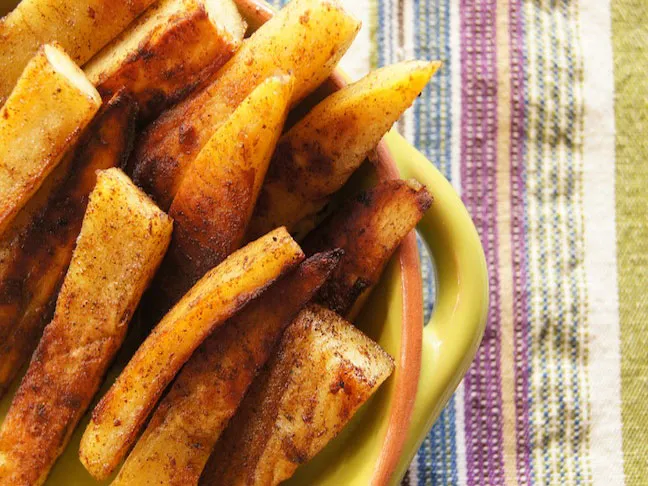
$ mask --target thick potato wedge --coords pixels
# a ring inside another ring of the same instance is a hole
[[[168,212],[174,220],[174,232],[171,246],[155,282],[154,291],[160,289],[165,299],[155,298],[157,306],[162,299],[172,305],[208,271],[240,247],[270,160],[284,123],[292,89],[292,80],[288,75],[272,76],[261,83],[214,134],[191,164]]]
[[[129,456],[113,485],[146,484],[184,485],[197,483],[201,472],[218,438],[239,405],[245,392],[259,369],[266,361],[285,328],[324,282],[341,257],[341,250],[336,250],[312,256],[293,272],[274,285],[203,342],[179,374],[170,391],[161,402],[142,436]]]
[[[285,332],[277,354],[273,356],[264,372],[254,381],[239,410],[233,418],[217,444],[201,477],[200,484],[224,486],[241,485],[275,485],[290,477],[299,465],[309,460],[337,435],[358,409],[375,391],[394,370],[393,360],[377,344],[332,311],[312,304],[302,311]]]
[[[0,110],[0,148],[2,152],[0,163],[0,235],[4,232],[15,216],[42,184],[49,174],[60,162],[64,154],[76,141],[102,104],[99,94],[72,60],[57,46],[45,44],[28,64],[6,103]]]
[[[42,44],[58,42],[78,65],[82,65],[118,34],[155,0],[134,0],[124,1],[104,0],[76,0],[72,2],[65,0],[22,0],[13,11],[0,20],[0,107],[4,102],[30,59],[34,56]]]
[[[194,351],[209,334],[284,273],[299,263],[304,257],[301,250],[284,228],[279,228],[231,255],[225,261],[205,275],[160,322],[140,347],[110,389],[97,405],[81,441],[80,458],[85,467],[95,478],[104,479],[114,470],[127,453],[163,391]]]
[[[65,447],[75,427],[96,392],[109,365],[123,341],[130,319],[145,288],[149,283],[169,244],[172,230],[172,220],[156,206],[118,169],[113,168],[98,174],[96,187],[91,194],[75,250],[58,298],[53,320],[47,327],[0,430],[0,483],[26,486],[43,483],[53,463]]]
[[[306,116],[282,136],[272,161],[248,230],[247,240],[252,240],[276,227],[284,225],[292,232],[305,233],[314,226],[313,218],[329,201],[331,195],[340,189],[392,125],[413,102],[439,67],[441,62],[430,63],[417,61],[409,61],[385,67],[372,72],[357,82],[349,85],[331,95],[312,109]]]
[[[139,103],[141,121],[147,121],[160,114],[166,107],[182,98],[202,80],[220,68],[238,49],[245,33],[245,25],[232,0],[158,0],[118,37],[105,47],[84,66],[84,71],[105,100],[125,86]]]
[[[212,135],[216,128],[222,124],[248,94],[263,80],[277,71],[288,72],[296,79],[290,102],[294,105],[327,78],[356,35],[361,24],[340,7],[337,0],[295,0],[290,3],[244,42],[239,50],[227,64],[217,72],[208,86],[166,112],[148,127],[140,138],[129,167],[135,181],[165,209],[169,207],[188,166]]]
[[[378,281],[387,262],[404,237],[415,227],[433,201],[427,189],[416,181],[390,180],[382,183],[373,188],[361,193],[343,205],[317,228],[307,236],[303,244],[304,249],[308,255],[334,248],[342,248],[345,252],[343,259],[330,278],[320,290],[315,300],[321,304],[351,319],[362,304],[369,291]]]
[[[119,93],[103,106],[75,148],[68,153],[0,240],[0,396],[4,393],[16,374],[31,355],[46,323],[51,319],[57,292],[69,264],[85,211],[88,196],[96,184],[96,171],[120,165],[126,157],[133,138],[136,106],[126,94]]]

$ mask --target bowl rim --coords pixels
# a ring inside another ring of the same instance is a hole
[[[422,279],[416,234],[414,230],[408,234],[394,254],[400,265],[402,301],[401,342],[399,354],[395,359],[396,368],[400,371],[392,377],[395,381],[393,398],[390,406],[386,432],[384,436],[380,453],[375,464],[370,484],[380,486],[388,484],[394,473],[404,449],[417,395],[421,365],[423,326],[423,304]],[[398,167],[384,139],[382,138],[369,158],[375,169],[379,181],[400,178]],[[254,28],[264,23],[274,15],[274,9],[262,0],[234,0],[245,17],[255,19],[258,23]],[[328,80],[329,84],[337,90],[348,84],[345,75],[337,67]]]

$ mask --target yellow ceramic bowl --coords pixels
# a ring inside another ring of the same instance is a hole
[[[393,132],[384,137],[373,164],[379,167],[394,164],[401,178],[415,178],[429,188],[434,197],[434,203],[417,228],[428,249],[434,265],[436,281],[436,299],[431,319],[423,328],[409,320],[422,319],[422,298],[414,292],[420,292],[420,270],[414,237],[404,243],[366,304],[356,324],[395,357],[400,368],[359,413],[338,437],[310,463],[302,467],[287,484],[294,485],[398,485],[408,466],[429,430],[463,377],[473,359],[483,334],[488,306],[488,281],[484,254],[475,228],[461,200],[444,176],[422,155],[399,135]],[[422,337],[420,370],[413,370],[410,365],[417,360],[413,354],[415,346],[407,346],[406,341],[414,342]],[[409,396],[407,382],[413,375],[416,380],[415,393]],[[360,179],[367,178],[366,167]],[[409,401],[413,402],[413,407],[407,411]],[[364,185],[364,180],[353,183]],[[414,281],[414,272],[419,282]]]
[[[355,323],[383,346],[396,360],[397,368],[394,374],[359,412],[345,430],[310,463],[302,467],[288,483],[294,485],[376,485],[397,484],[422,441],[466,371],[474,356],[483,332],[488,303],[488,284],[484,255],[475,229],[463,204],[446,179],[418,152],[395,133],[389,133],[377,149],[373,166],[367,164],[344,190],[353,191],[380,178],[403,177],[414,178],[427,185],[434,197],[434,203],[417,228],[432,256],[436,273],[436,300],[431,321],[423,328],[421,281],[416,241],[413,234],[408,237],[392,260]],[[69,445],[54,467],[46,485],[97,485],[79,462],[77,454],[80,437],[87,422],[87,416],[77,429]],[[266,5],[250,0],[236,0],[255,26],[260,25],[272,14]],[[0,418],[4,417],[13,394],[12,390],[0,403]],[[0,14],[5,13],[15,4],[15,0],[0,0]],[[332,89],[344,83],[338,75],[333,77]],[[118,371],[117,367],[110,372],[113,378]],[[106,391],[107,384],[99,395]]]

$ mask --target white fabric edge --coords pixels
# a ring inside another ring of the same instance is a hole
[[[610,0],[581,2],[581,34],[584,63],[584,97],[585,103],[584,132],[584,192],[585,258],[589,303],[590,340],[589,371],[591,418],[591,458],[593,486],[619,485],[624,483],[622,448],[620,349],[615,212],[615,131],[613,62]]]

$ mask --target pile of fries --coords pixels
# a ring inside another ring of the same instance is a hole
[[[410,61],[382,68],[326,97],[321,88],[361,27],[335,0],[294,0],[248,37],[246,22],[233,0],[77,0],[24,0],[0,22],[0,292],[0,394],[4,394],[29,364],[0,429],[0,485],[41,485],[83,416],[98,397],[80,445],[79,460],[96,480],[114,477],[113,484],[226,485],[274,485],[290,477],[298,466],[319,453],[394,370],[393,358],[345,319],[353,319],[396,248],[433,202],[428,190],[412,179],[383,181],[336,206],[330,202],[437,71],[439,63]],[[106,394],[95,397],[128,332],[143,338]]]

